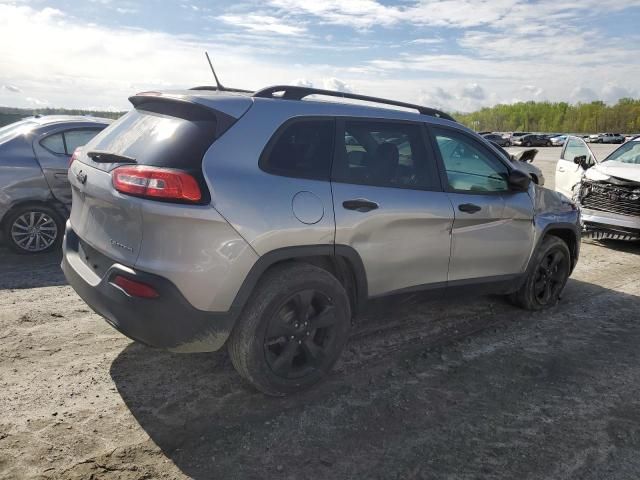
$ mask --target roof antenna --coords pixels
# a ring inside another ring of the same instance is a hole
[[[211,60],[207,51],[205,51],[205,55],[209,64],[215,80],[216,82],[216,86],[218,91],[225,91],[226,89],[220,82],[217,76],[213,66]]]

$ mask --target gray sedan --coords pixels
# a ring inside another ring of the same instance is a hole
[[[35,116],[0,128],[0,226],[4,242],[15,251],[21,253],[37,253],[49,251],[59,246],[64,230],[64,222],[71,205],[71,192],[67,177],[67,171],[71,156],[76,148],[85,144],[110,123],[110,119],[79,116]]]

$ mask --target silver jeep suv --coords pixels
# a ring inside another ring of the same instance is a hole
[[[538,187],[484,139],[437,110],[390,100],[300,87],[278,86],[252,93],[201,89],[170,93],[146,92],[129,98],[135,108],[96,137],[74,158],[68,173],[74,201],[64,240],[63,271],[79,295],[114,327],[138,342],[179,352],[205,352],[227,347],[236,370],[260,391],[279,396],[314,384],[330,371],[346,343],[352,320],[369,298],[403,292],[438,289],[444,292],[489,292],[505,294],[526,309],[540,309],[555,305],[578,258],[580,242],[579,213],[575,205],[560,194]],[[316,97],[349,97],[353,102],[318,101]]]

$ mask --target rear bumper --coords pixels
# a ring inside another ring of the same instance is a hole
[[[80,240],[68,223],[63,244],[62,269],[68,282],[85,302],[97,313],[105,318],[109,324],[128,337],[141,343],[151,346],[178,352],[205,352],[218,350],[224,345],[235,323],[236,315],[229,312],[209,312],[196,309],[185,298],[173,283],[162,277],[133,269],[120,264],[96,252],[89,253],[82,250]],[[117,273],[150,285],[159,293],[159,298],[149,299],[132,297],[110,282]]]

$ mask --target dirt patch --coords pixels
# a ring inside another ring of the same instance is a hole
[[[225,353],[178,355],[138,346],[116,332],[86,306],[63,281],[55,254],[35,261],[0,251],[0,478],[96,478],[117,479],[164,478],[432,478],[436,479],[523,478],[638,479],[640,470],[640,245],[584,243],[581,261],[559,306],[548,312],[532,313],[520,311],[494,296],[449,303],[414,295],[374,302],[357,325],[341,362],[327,381],[305,393],[283,399],[268,398],[245,386],[234,372]]]

